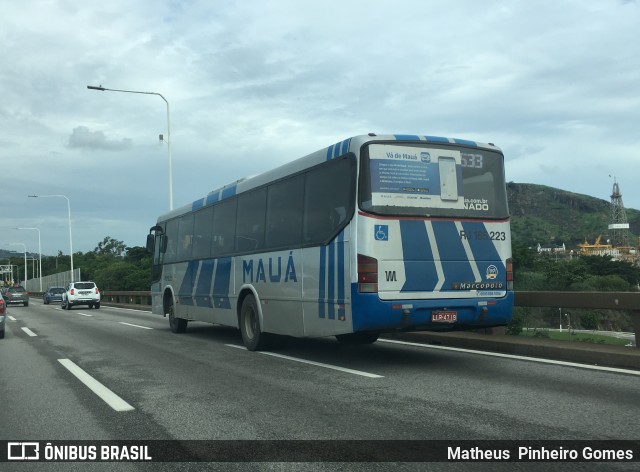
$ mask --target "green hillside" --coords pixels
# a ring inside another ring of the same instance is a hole
[[[587,239],[592,243],[601,234],[603,242],[609,237],[608,230],[611,209],[609,201],[541,185],[529,184],[521,184],[510,182],[507,186],[513,243],[530,246],[550,244],[565,244],[568,250]],[[640,211],[626,208],[626,213],[630,228],[630,244],[637,245],[637,237],[640,233]]]

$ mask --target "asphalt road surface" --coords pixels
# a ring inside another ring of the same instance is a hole
[[[446,440],[453,446],[463,441],[508,440],[636,440],[640,438],[640,374],[619,369],[601,370],[444,349],[434,346],[380,340],[371,346],[342,346],[333,339],[293,340],[284,348],[273,352],[250,352],[243,348],[238,330],[201,323],[190,323],[185,334],[170,333],[167,319],[147,312],[106,307],[92,309],[77,307],[68,311],[33,300],[28,307],[9,307],[5,339],[0,340],[0,440],[18,441],[195,440],[331,440],[337,445],[350,440]],[[0,463],[0,470],[204,470],[204,463],[40,463]],[[388,470],[393,464],[348,462],[249,462],[208,464],[207,470]],[[403,470],[548,470],[550,463],[434,463],[398,462],[392,468]],[[562,463],[563,470],[632,470],[637,463]]]

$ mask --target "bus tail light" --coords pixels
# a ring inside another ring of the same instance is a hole
[[[513,290],[514,280],[513,267],[513,263],[511,258],[510,258],[506,260],[506,271],[507,289],[509,290]]]
[[[377,259],[359,254],[358,255],[357,261],[358,281],[358,291],[361,293],[378,293],[378,263]]]

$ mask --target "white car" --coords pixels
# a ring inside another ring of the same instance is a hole
[[[62,300],[61,304],[62,308],[70,310],[74,305],[88,305],[89,308],[100,308],[100,293],[98,288],[94,282],[87,281],[69,283],[65,291],[62,295]]]

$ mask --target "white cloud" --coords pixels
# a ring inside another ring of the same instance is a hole
[[[83,125],[78,127],[74,128],[69,138],[69,148],[101,149],[115,151],[119,151],[126,150],[132,147],[132,140],[128,138],[123,138],[119,141],[107,139],[105,133],[101,131],[92,131]]]

